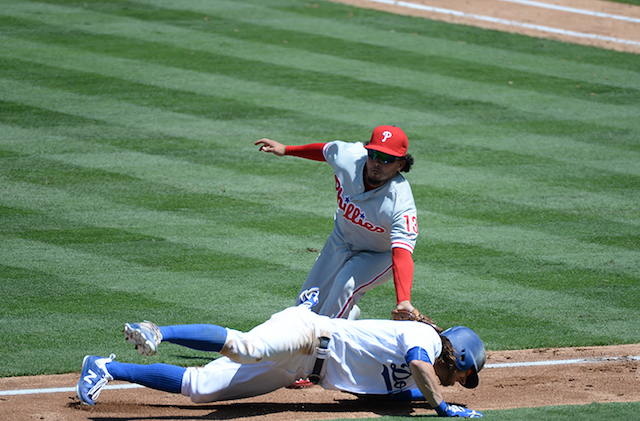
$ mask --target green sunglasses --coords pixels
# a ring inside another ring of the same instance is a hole
[[[381,159],[382,163],[386,164],[395,162],[399,158],[395,156],[377,151],[373,150],[368,150],[368,157],[375,161],[379,158]]]

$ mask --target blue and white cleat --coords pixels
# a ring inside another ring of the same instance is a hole
[[[309,309],[318,303],[319,289],[318,287],[314,287],[301,292],[298,299],[300,303],[299,305],[303,305],[309,308]]]
[[[77,386],[77,394],[82,403],[91,406],[95,405],[95,399],[97,399],[102,389],[109,381],[113,379],[106,368],[106,364],[111,362],[116,358],[115,354],[111,354],[108,358],[97,356],[85,356],[83,362],[81,376]]]
[[[127,341],[133,343],[140,354],[144,356],[152,356],[156,354],[158,346],[162,340],[162,335],[158,326],[150,321],[145,321],[140,323],[126,323],[124,327],[124,333]]]

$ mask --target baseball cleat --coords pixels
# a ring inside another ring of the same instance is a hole
[[[101,391],[108,381],[113,380],[113,378],[106,369],[106,364],[112,362],[116,356],[112,354],[108,358],[97,356],[84,356],[80,380],[77,385],[77,394],[82,403],[93,406]]]
[[[158,346],[162,340],[162,335],[157,325],[149,321],[145,321],[140,323],[126,323],[124,327],[125,338],[129,342],[133,343],[140,354],[144,356],[152,356],[156,354]]]
[[[315,385],[308,379],[302,379],[302,378],[297,380],[292,384],[286,387],[286,388],[291,389],[301,389],[311,387]]]

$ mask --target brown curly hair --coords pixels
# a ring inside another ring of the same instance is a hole
[[[439,356],[436,360],[436,362],[442,362],[449,372],[454,372],[457,368],[457,360],[455,355],[455,351],[451,343],[447,337],[440,335],[440,338],[442,342],[442,350]]]

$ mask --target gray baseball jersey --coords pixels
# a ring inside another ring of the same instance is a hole
[[[363,176],[364,168],[367,158],[367,151],[361,142],[351,143],[335,141],[326,144],[323,150],[324,157],[334,170],[335,174],[338,207],[336,211],[334,229],[348,247],[355,251],[362,250],[382,252],[387,251],[394,247],[401,247],[413,253],[417,236],[417,213],[411,188],[409,184],[401,174],[397,174],[393,179],[381,187],[365,192]]]
[[[407,180],[400,174],[382,186],[366,192],[363,175],[367,157],[367,151],[362,143],[350,143],[337,140],[326,144],[323,149],[323,155],[334,170],[338,206],[334,216],[334,228],[313,267],[302,286],[301,291],[316,287],[320,289],[319,303],[313,310],[331,317],[346,318],[353,307],[367,291],[391,279],[392,275],[392,262],[391,249],[397,247],[413,252],[418,234],[416,209],[411,188]]]

